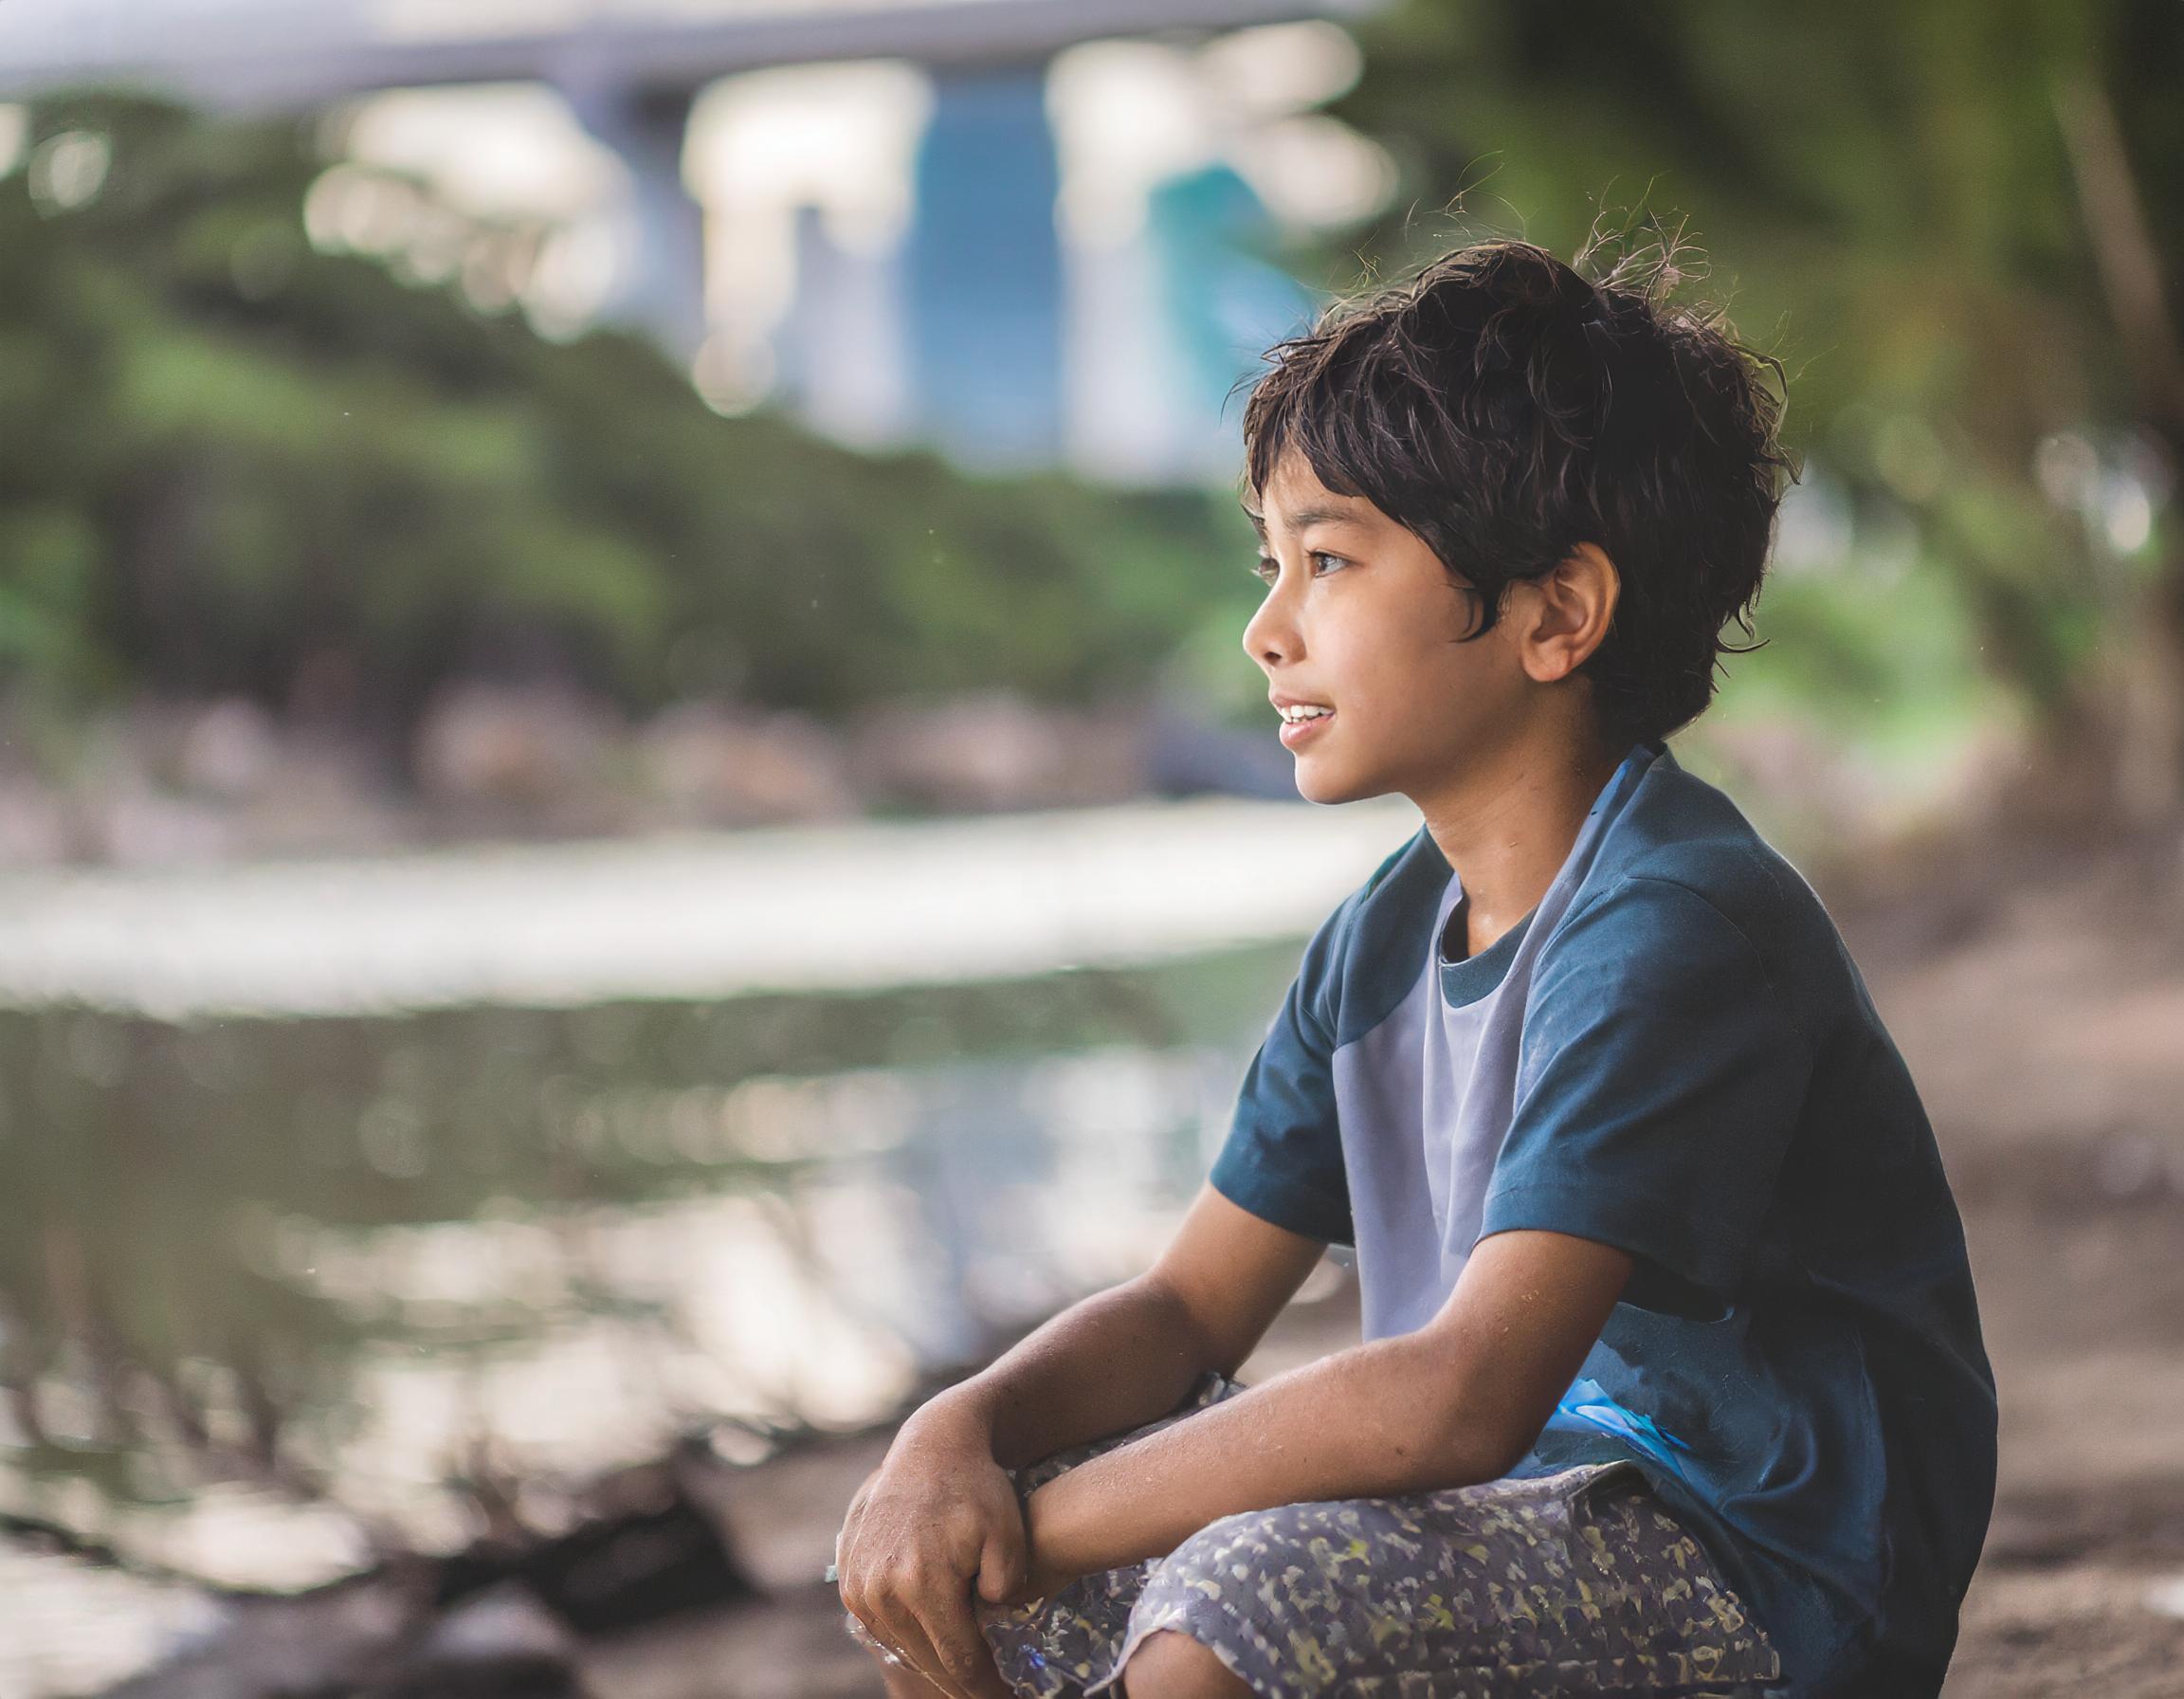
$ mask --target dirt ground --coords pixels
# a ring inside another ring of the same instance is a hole
[[[1965,1218],[2002,1416],[2000,1489],[1984,1561],[1968,1599],[1948,1699],[2095,1693],[2113,1699],[2184,1696],[2184,839],[2118,849],[1988,850],[1905,882],[1902,891],[1839,914],[1845,933],[1927,1103]]]
[[[1924,1095],[1964,1212],[2003,1412],[2000,1493],[1985,1560],[1969,1599],[1947,1699],[2095,1693],[2105,1699],[2179,1699],[2184,1676],[2184,841],[2124,847],[1958,845],[1847,888],[1822,887]],[[589,1656],[584,1678],[598,1699],[690,1699],[725,1690],[755,1699],[880,1693],[868,1668],[841,1635],[830,1589],[817,1583],[846,1496],[884,1449],[884,1436],[828,1443],[736,1478],[723,1510],[755,1569],[778,1589],[774,1603],[684,1622]],[[1248,1381],[1356,1337],[1347,1289],[1293,1309],[1242,1376]]]

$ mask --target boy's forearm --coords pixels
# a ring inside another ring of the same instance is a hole
[[[1460,1390],[1438,1358],[1438,1342],[1412,1334],[1367,1343],[1275,1377],[1161,1431],[1090,1459],[1037,1489],[1028,1503],[1035,1572],[1052,1581],[1165,1555],[1199,1529],[1228,1514],[1292,1503],[1360,1496],[1391,1496],[1488,1480],[1512,1465],[1504,1439],[1464,1418]]]
[[[1061,1449],[1143,1424],[1175,1410],[1206,1369],[1235,1367],[1215,1363],[1198,1327],[1177,1296],[1152,1278],[1140,1277],[1079,1301],[1034,1330],[979,1374],[935,1397],[910,1419],[922,1425],[965,1424],[985,1438],[997,1464],[1013,1470]]]

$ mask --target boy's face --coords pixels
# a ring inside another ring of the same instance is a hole
[[[1246,650],[1266,674],[1277,706],[1295,702],[1332,709],[1323,717],[1281,724],[1278,735],[1296,758],[1297,787],[1308,801],[1330,804],[1400,792],[1416,799],[1442,790],[1518,734],[1534,693],[1514,648],[1509,618],[1476,642],[1460,642],[1481,618],[1477,593],[1457,581],[1427,544],[1363,498],[1338,496],[1320,484],[1301,452],[1283,454],[1261,495],[1262,575],[1269,592],[1242,636]]]

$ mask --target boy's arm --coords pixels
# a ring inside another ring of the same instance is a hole
[[[1037,1328],[984,1370],[930,1400],[912,1419],[924,1429],[974,1434],[1001,1467],[1014,1469],[1066,1447],[1119,1432],[1174,1412],[1207,1369],[1232,1376],[1320,1260],[1323,1243],[1269,1224],[1204,1185],[1167,1248],[1147,1273],[1079,1302]]]
[[[1209,1186],[1203,1189],[1168,1250],[1149,1274],[1079,1303],[1037,1329],[985,1371],[928,1401],[903,1424],[882,1465],[853,1497],[835,1548],[843,1601],[869,1634],[944,1692],[982,1699],[1006,1695],[974,1617],[973,1592],[996,1604],[1018,1592],[1028,1556],[1024,1517],[1003,1469],[1170,1414],[1207,1368],[1233,1371],[1318,1261],[1323,1245],[1254,1217]]]
[[[1718,899],[1667,875],[1628,873],[1565,919],[1537,965],[1526,1004],[1520,1086],[1483,1206],[1483,1234],[1443,1311],[1420,1331],[1345,1351],[1279,1378],[1065,1473],[1031,1495],[1033,1575],[1082,1572],[1169,1551],[1199,1527],[1228,1513],[1286,1503],[1459,1485],[1504,1473],[1537,1437],[1627,1286],[1633,1302],[1709,1317],[1724,1313],[1756,1270],[1823,1041],[1804,952],[1837,947],[1820,911],[1785,908],[1773,872],[1764,891],[1732,880]]]
[[[1628,1281],[1633,1259],[1611,1246],[1554,1232],[1510,1232],[1480,1240],[1444,1310],[1414,1333],[1367,1343],[1276,1377],[1170,1427],[1089,1460],[1037,1489],[1028,1499],[1029,1577],[1021,1596],[1040,1597],[1077,1576],[1166,1554],[1193,1533],[1226,1514],[1298,1502],[1400,1494],[1471,1484],[1502,1475],[1528,1450],[1572,1382]]]

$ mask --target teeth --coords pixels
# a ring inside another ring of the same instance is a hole
[[[1301,705],[1287,708],[1282,711],[1284,720],[1293,723],[1303,720],[1328,716],[1334,711],[1330,708],[1309,705]]]

